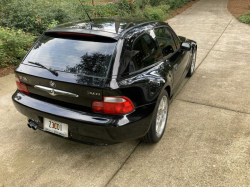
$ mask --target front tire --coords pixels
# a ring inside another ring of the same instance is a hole
[[[191,77],[193,74],[195,69],[196,59],[197,50],[195,49],[192,56],[192,60],[191,65],[188,72],[187,77]]]
[[[143,137],[142,136],[142,141],[149,143],[155,143],[159,142],[162,137],[164,133],[167,121],[168,116],[169,104],[169,97],[167,91],[164,90],[162,94],[158,97],[161,98],[157,101],[156,108],[156,109],[153,116],[153,120],[150,128],[147,134]]]

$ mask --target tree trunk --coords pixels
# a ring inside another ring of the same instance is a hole
[[[92,4],[94,7],[94,0],[92,0]]]

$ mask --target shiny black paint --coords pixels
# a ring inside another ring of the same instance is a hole
[[[73,136],[82,136],[86,138],[92,137],[94,139],[98,139],[101,141],[96,143],[111,143],[120,142],[131,139],[138,138],[144,135],[148,130],[148,121],[152,118],[153,112],[152,114],[155,104],[139,107],[132,113],[122,116],[116,116],[104,115],[79,111],[55,105],[39,100],[35,99],[17,91],[16,91],[12,97],[13,102],[18,111],[30,119],[34,120],[38,123],[40,131],[43,127],[43,117],[44,117],[69,124],[69,132],[70,136],[69,139],[77,139]]]
[[[149,32],[155,28],[163,26],[172,29],[167,23],[153,21],[145,22],[145,20],[135,20],[116,18],[111,19],[96,19],[91,31],[90,23],[81,23],[79,22],[64,24],[50,30],[51,33],[59,29],[65,32],[69,29],[78,29],[75,31],[83,32],[87,29],[90,32],[95,31],[110,32],[116,35],[117,43],[109,73],[106,78],[95,77],[91,77],[63,72],[60,72],[58,76],[55,76],[46,70],[32,65],[22,64],[16,69],[15,73],[19,76],[23,76],[27,78],[27,82],[21,81],[28,86],[31,96],[24,95],[18,91],[12,97],[14,104],[19,111],[30,119],[37,120],[39,125],[39,129],[42,130],[44,117],[69,124],[70,139],[85,142],[93,142],[97,144],[106,142],[107,144],[138,138],[144,136],[149,130],[155,108],[155,104],[160,93],[167,89],[170,97],[174,94],[179,85],[186,76],[191,64],[191,55],[197,48],[197,43],[184,37],[179,37],[180,42],[188,42],[192,47],[192,51],[184,51],[179,48],[171,55],[166,58],[159,57],[156,63],[126,76],[122,76],[120,69],[122,65],[121,61],[124,47],[129,50],[132,44],[127,42],[145,32]],[[101,114],[96,114],[91,111],[91,103],[95,100],[102,100],[103,96],[125,96],[132,100],[135,107],[135,111],[129,114],[121,116]],[[33,85],[41,85],[49,87],[49,80],[53,80],[57,85],[57,89],[72,92],[82,96],[78,98],[70,98],[62,96],[58,96],[54,97],[35,89]],[[87,91],[100,92],[100,96],[86,96]]]
[[[113,18],[97,18],[94,20],[94,24],[90,24],[92,23],[88,20],[81,21],[83,20],[61,24],[55,27],[50,29],[49,31],[52,31],[58,29],[64,29],[62,30],[69,29],[73,29],[86,30],[108,32],[116,34],[120,34],[123,32],[127,31],[128,29],[132,28],[141,24],[145,24],[145,22],[149,22],[151,20],[140,18],[127,18],[115,17]],[[152,20],[151,23],[156,22]]]
[[[25,77],[28,81],[23,81],[27,86],[30,93],[39,95],[53,99],[61,101],[65,101],[65,99],[69,103],[91,107],[92,102],[89,98],[96,100],[102,100],[102,89],[105,83],[105,78],[91,77],[84,76],[62,72],[59,73],[58,76],[55,76],[45,69],[37,67],[26,65],[20,65],[16,70],[16,74]],[[48,87],[52,87],[49,84],[50,80],[53,80],[56,84],[58,89],[74,93],[80,95],[81,99],[72,97],[58,96],[54,97],[45,92],[39,90],[34,88],[34,85],[40,85]],[[87,95],[87,91],[95,92],[101,94],[92,96]],[[25,74],[20,74],[21,72],[25,72]]]

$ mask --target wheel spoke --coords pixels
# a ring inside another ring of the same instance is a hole
[[[160,109],[162,110],[164,106],[163,107],[164,103],[163,100],[161,100],[160,105]]]

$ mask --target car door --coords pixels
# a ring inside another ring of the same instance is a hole
[[[178,69],[181,69],[182,71],[181,79],[186,77],[186,73],[187,73],[189,67],[189,63],[191,59],[191,54],[193,54],[188,51],[184,51],[180,49],[181,45],[181,41],[176,34],[171,28],[167,27],[168,31],[171,33],[176,45],[177,49],[177,53],[179,57],[179,58],[181,61],[179,62],[182,67]]]
[[[169,65],[173,71],[173,87],[174,89],[180,80],[185,70],[185,65],[183,61],[184,56],[179,50],[176,45],[175,41],[171,33],[167,28],[168,27],[158,27],[154,29],[156,37],[162,52],[163,58],[164,61],[169,63]]]
[[[147,30],[145,31],[137,30],[138,34],[134,32],[131,38],[130,36],[127,41],[126,39],[123,46],[123,51],[121,55],[121,61],[119,71],[120,78],[119,79],[119,90],[115,90],[131,99],[135,106],[139,106],[148,104],[156,101],[166,81],[167,74],[167,70],[168,66],[162,60],[161,50],[160,49],[155,38],[154,30]]]

